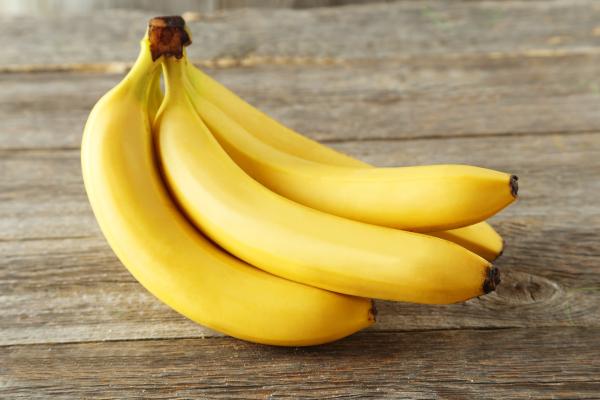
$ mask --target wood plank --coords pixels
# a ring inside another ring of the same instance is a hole
[[[42,1],[2,0],[2,13],[15,16],[20,15],[50,16],[65,15],[84,15],[107,9],[125,9],[148,10],[154,12],[159,12],[163,15],[171,15],[188,10],[196,12],[213,12],[219,10],[235,8],[304,8],[337,6],[352,4],[364,3],[365,0],[171,0],[167,2],[157,2],[153,0],[88,0],[84,1],[74,0],[48,0]],[[368,0],[373,2],[386,0]]]
[[[521,200],[492,220],[508,243],[507,252],[497,264],[503,270],[504,282],[496,293],[458,305],[432,307],[379,301],[379,321],[372,330],[411,330],[480,327],[600,326],[600,252],[597,245],[600,232],[600,210],[596,201],[600,188],[600,134],[574,134],[570,135],[485,138],[460,138],[431,140],[346,142],[335,145],[340,149],[380,165],[420,163],[467,163],[514,172],[521,176]],[[162,305],[140,287],[120,264],[100,234],[89,208],[80,177],[78,152],[71,150],[0,151],[0,264],[0,344],[35,343],[150,338],[213,336],[212,332],[194,325]]]
[[[135,341],[74,344],[0,347],[0,396],[4,398],[155,398],[159,399],[176,397],[214,399],[314,398],[325,399],[341,398],[448,399],[460,398],[505,399],[592,399],[600,393],[600,328],[570,328],[550,329],[477,330],[392,333],[365,332],[333,344],[314,348],[279,348],[254,345],[227,338]]]
[[[600,136],[594,133],[567,135],[481,138],[459,138],[431,140],[352,142],[337,144],[336,148],[380,166],[443,163],[464,163],[511,172],[521,176],[521,201],[499,216],[546,217],[549,209],[553,209],[551,217],[575,220],[592,217],[598,213],[598,206],[595,201],[600,185],[596,178],[600,170]],[[69,150],[56,150],[0,151],[0,164],[4,173],[0,178],[2,193],[0,231],[2,240],[90,236],[98,234],[86,199],[80,174],[79,153],[77,149]],[[38,223],[40,217],[44,218],[45,224]]]
[[[379,165],[449,162],[471,163],[520,174],[522,200],[492,220],[510,246],[497,265],[503,270],[503,283],[495,293],[458,305],[432,307],[378,301],[379,322],[371,329],[334,344],[310,349],[285,349],[253,345],[218,335],[183,318],[146,293],[120,264],[101,236],[87,203],[80,176],[78,152],[81,127],[93,102],[118,80],[132,58],[147,14],[139,12],[108,12],[81,19],[2,18],[3,34],[22,46],[8,46],[0,71],[34,70],[97,71],[85,74],[2,74],[0,82],[0,266],[0,398],[156,398],[187,397],[216,398],[595,398],[600,392],[600,206],[600,140],[597,111],[600,61],[599,7],[590,0],[560,1],[454,2],[429,1],[311,11],[240,11],[201,16],[192,24],[197,44],[191,54],[240,94],[292,126],[349,153]]]
[[[596,106],[600,101],[600,55],[551,58],[497,59],[482,56],[462,57],[457,59],[419,58],[401,62],[368,63],[333,67],[307,66],[213,69],[207,71],[264,111],[301,132],[322,141],[335,142],[344,140],[499,135],[515,135],[533,133],[600,131],[600,116]],[[91,74],[0,74],[0,118],[3,122],[0,132],[0,148],[73,148],[79,146],[83,126],[90,110],[99,97],[117,83],[121,75],[92,73]]]
[[[454,2],[436,1],[406,1],[383,4],[302,10],[236,10],[201,15],[189,24],[197,43],[189,52],[195,58],[226,63],[243,61],[248,63],[281,62],[302,58],[318,62],[329,62],[333,59],[378,59],[410,54],[471,53],[478,52],[515,53],[580,51],[584,49],[597,49],[600,41],[597,31],[600,9],[593,0],[559,0],[553,1]],[[5,68],[18,65],[129,62],[137,52],[137,43],[142,36],[148,19],[157,12],[109,10],[75,18],[67,15],[54,18],[1,16],[2,37],[9,37],[19,46],[4,46],[2,64]]]

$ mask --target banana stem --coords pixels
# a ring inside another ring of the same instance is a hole
[[[184,47],[191,44],[191,36],[185,25],[184,19],[179,16],[165,16],[152,18],[149,22],[148,31],[148,35],[150,42],[150,48],[152,55],[152,59],[155,61],[162,56],[168,57],[173,56],[178,59],[182,58]]]
[[[163,99],[163,95],[160,84],[161,72],[160,68],[156,68],[150,84],[149,90],[148,109],[149,117],[151,126],[157,114]]]
[[[186,100],[186,95],[184,90],[185,84],[185,65],[187,62],[186,58],[181,59],[167,58],[162,62],[165,82],[166,97],[176,99],[179,101]]]
[[[153,61],[163,56],[162,62],[165,80],[166,95],[172,97],[176,97],[184,94],[174,88],[179,87],[183,88],[184,74],[184,65],[187,61],[185,54],[185,46],[191,45],[191,36],[186,27],[185,22],[181,16],[167,16],[163,17],[156,17],[150,20],[148,30],[148,37],[150,44],[150,48]]]
[[[140,42],[140,52],[134,64],[121,83],[117,86],[118,90],[128,92],[143,101],[146,102],[149,95],[149,84],[157,68],[160,64],[153,61],[150,53],[148,50],[149,43],[147,37]]]

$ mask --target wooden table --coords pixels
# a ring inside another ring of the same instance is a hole
[[[256,105],[300,131],[345,152],[381,166],[433,163],[468,163],[515,173],[521,178],[520,201],[491,220],[507,242],[506,254],[496,263],[503,271],[503,283],[495,293],[460,305],[432,306],[379,302],[379,322],[372,328],[330,345],[313,348],[276,348],[251,344],[218,335],[183,318],[147,293],[125,270],[105,242],[90,211],[80,175],[79,146],[82,127],[94,102],[120,79],[135,56],[149,14],[140,12],[105,12],[79,19],[0,18],[3,40],[0,88],[0,398],[302,398],[600,398],[600,6],[595,1],[554,1],[450,2],[412,1],[326,9],[262,11],[245,10],[194,16],[191,57],[211,74]]]

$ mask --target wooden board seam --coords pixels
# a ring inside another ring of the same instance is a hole
[[[55,341],[39,341],[23,343],[0,343],[0,349],[14,348],[32,346],[39,346],[52,345],[50,346],[107,343],[122,343],[152,341],[204,340],[229,339],[244,343],[242,340],[217,333],[209,334],[203,335],[186,335],[167,337],[156,337],[117,339],[95,340],[77,340]],[[350,336],[366,336],[375,335],[406,334],[433,333],[439,332],[443,333],[460,332],[479,332],[502,331],[516,331],[536,329],[555,329],[560,330],[566,327],[563,325],[541,325],[534,328],[530,327],[516,326],[488,327],[441,328],[405,330],[398,329],[366,330]],[[568,325],[568,328],[593,329],[598,329],[600,326],[573,324],[575,325]]]
[[[487,134],[485,133],[461,133],[446,135],[420,135],[400,137],[396,138],[392,137],[370,137],[366,138],[356,137],[351,137],[340,139],[322,139],[318,142],[325,143],[337,144],[339,143],[389,141],[392,142],[400,142],[424,140],[453,139],[477,139],[515,137],[538,136],[551,136],[558,135],[565,136],[583,134],[600,134],[598,130],[584,130],[561,131],[527,132],[500,132]]]
[[[584,46],[578,48],[568,49],[528,49],[520,51],[502,52],[498,51],[432,54],[408,54],[397,57],[363,58],[317,57],[299,55],[293,56],[280,55],[258,56],[251,55],[243,57],[226,56],[212,59],[196,59],[191,61],[196,65],[207,68],[222,69],[244,67],[277,66],[337,66],[363,64],[374,64],[388,62],[399,62],[417,59],[459,59],[473,57],[496,60],[507,59],[540,58],[561,58],[575,56],[581,56],[600,55],[600,47]],[[60,72],[77,72],[84,73],[95,72],[112,74],[127,72],[131,67],[133,62],[119,62],[97,63],[24,64],[14,64],[0,65],[0,73],[37,73]],[[133,59],[136,54],[131,54]]]
[[[467,139],[477,139],[498,138],[540,136],[573,136],[585,134],[591,134],[595,135],[600,134],[600,131],[593,129],[589,130],[583,129],[582,130],[560,131],[526,132],[514,132],[480,133],[461,133],[445,135],[419,135],[400,137],[362,137],[358,136],[345,138],[327,139],[319,139],[318,142],[326,144],[342,144],[358,142],[402,142],[428,140]],[[3,153],[12,153],[19,152],[23,153],[41,151],[80,151],[80,146],[71,146],[49,147],[39,146],[41,147],[0,147],[0,155]]]

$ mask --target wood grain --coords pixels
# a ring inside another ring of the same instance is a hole
[[[340,67],[303,66],[215,69],[207,71],[247,100],[288,125],[309,136],[329,143],[343,141],[449,137],[510,135],[600,131],[600,116],[596,106],[600,101],[600,55],[550,58],[510,59],[495,59],[483,56],[464,57],[456,59],[421,58],[403,62],[379,62]],[[0,74],[0,119],[4,122],[0,128],[0,148],[74,148],[79,146],[83,126],[93,104],[120,79],[122,75],[90,73],[60,74]]]
[[[600,39],[596,30],[600,16],[600,8],[589,0],[558,0],[552,1],[455,2],[437,1],[404,1],[386,4],[303,10],[238,10],[201,15],[198,21],[189,22],[197,44],[189,49],[193,58],[211,61],[225,65],[239,62],[254,63],[288,63],[300,59],[304,63],[329,63],[333,60],[378,59],[410,54],[475,53],[514,54],[579,52],[583,49],[597,49]],[[0,17],[3,35],[19,45],[4,46],[2,65],[6,67],[51,64],[130,62],[137,51],[137,44],[145,30],[147,20],[157,13],[146,11],[113,10],[94,13],[86,17],[61,16],[45,19],[41,17]]]
[[[190,53],[206,70],[254,104],[298,130],[350,154],[380,166],[438,163],[467,163],[517,173],[521,178],[520,201],[491,220],[509,244],[498,264],[504,280],[495,293],[461,304],[435,307],[378,301],[379,319],[374,327],[334,344],[310,349],[287,349],[258,346],[223,337],[181,317],[147,293],[121,265],[104,240],[91,213],[81,181],[78,151],[82,127],[93,103],[120,79],[137,53],[137,43],[152,12],[104,11],[89,17],[0,17],[2,37],[9,38],[0,63],[0,354],[0,398],[379,398],[444,399],[597,398],[600,391],[600,140],[600,6],[591,0],[446,2],[425,0],[308,10],[242,10],[196,15],[190,25],[196,41]]]
[[[407,330],[482,327],[600,326],[600,253],[597,246],[600,229],[600,210],[595,200],[600,190],[600,135],[589,133],[551,136],[529,135],[520,137],[427,139],[400,141],[364,141],[339,143],[338,148],[373,163],[388,165],[416,163],[468,163],[513,172],[522,176],[521,200],[493,219],[493,223],[505,237],[508,245],[506,253],[497,264],[504,272],[504,281],[496,293],[463,304],[433,307],[383,302],[379,302],[380,316],[374,330]],[[90,211],[82,185],[79,169],[78,150],[40,150],[0,151],[0,168],[5,172],[0,179],[0,256],[0,344],[36,343],[151,338],[213,336],[214,333],[193,324],[171,311],[144,291],[128,274],[105,243]]]
[[[565,328],[560,330],[548,329],[467,330],[402,333],[382,333],[366,332],[330,345],[313,348],[279,348],[254,345],[224,338],[134,341],[54,345],[37,345],[0,347],[0,396],[4,398],[37,398],[49,396],[53,398],[181,398],[226,399],[305,398],[336,399],[340,398],[451,399],[459,398],[504,399],[592,399],[600,393],[600,349],[598,345],[599,328]]]
[[[35,2],[24,2],[20,0],[2,0],[3,6],[2,12],[13,15],[32,15],[39,16],[74,15],[89,14],[106,9],[126,9],[149,10],[153,12],[159,12],[163,15],[172,15],[184,11],[207,12],[235,8],[303,8],[335,6],[373,2],[377,1],[382,2],[386,0],[171,0],[167,2],[157,2],[153,0],[86,0],[82,1],[74,0],[46,0],[42,4]]]

